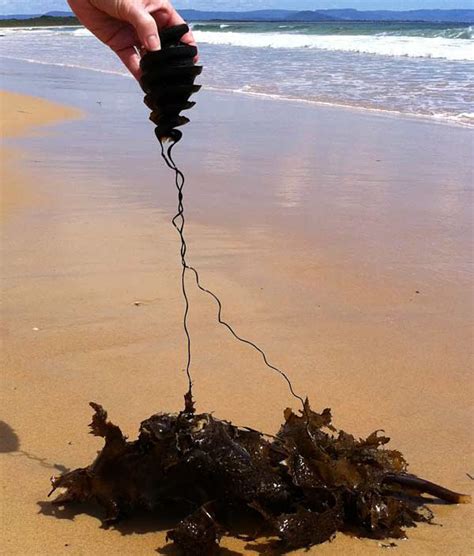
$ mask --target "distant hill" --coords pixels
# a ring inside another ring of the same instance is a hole
[[[474,22],[474,9],[463,9],[443,10],[439,9],[427,10],[393,11],[384,10],[376,11],[361,11],[354,9],[329,9],[322,12],[330,15],[339,20],[358,21],[414,21],[437,22],[445,22],[468,23]]]
[[[236,12],[224,11],[202,11],[190,9],[179,10],[186,21],[289,21],[312,22],[337,21],[411,21],[463,23],[474,23],[474,9],[450,10],[371,11],[361,11],[354,9],[335,9],[312,11],[273,10],[261,10]],[[24,25],[27,20],[29,25],[78,25],[77,19],[73,17],[71,12],[61,11],[53,11],[43,15],[30,15],[20,14],[0,16],[0,26],[16,26]]]
[[[10,19],[14,20],[15,19],[21,20],[26,19],[33,19],[38,18],[43,16],[60,17],[73,17],[73,13],[70,11],[53,11],[42,14],[41,13],[35,14],[18,14],[0,15],[0,20]]]
[[[46,15],[37,17],[21,18],[14,16],[10,19],[0,19],[0,27],[20,27],[29,26],[34,27],[57,26],[61,26],[82,25],[77,18],[71,16],[63,17],[58,17]]]
[[[203,11],[191,9],[182,9],[184,10],[179,10],[184,19],[190,21],[284,21],[287,15],[293,12],[289,10],[261,10],[240,12],[222,11]]]
[[[326,14],[321,11],[300,11],[300,12],[289,10],[260,10],[241,12],[217,11],[203,11],[188,9],[179,10],[184,19],[191,21],[334,21],[338,19],[330,14]]]
[[[7,15],[0,15],[0,20],[20,20],[36,18],[41,16],[41,14],[9,14]]]
[[[321,11],[302,11],[298,12],[294,12],[286,16],[284,20],[287,21],[314,22],[327,21],[337,21],[337,18]]]
[[[43,15],[54,17],[72,17],[73,15],[71,11],[51,11],[44,14]]]

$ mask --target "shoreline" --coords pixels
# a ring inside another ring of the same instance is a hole
[[[260,98],[263,100],[270,99],[277,101],[296,103],[319,107],[325,107],[331,109],[340,109],[363,114],[365,113],[377,116],[392,118],[401,118],[409,120],[417,120],[435,124],[474,129],[474,122],[461,122],[453,119],[435,115],[407,113],[392,110],[372,108],[368,107],[333,103],[319,100],[287,97],[265,93],[238,90],[213,88],[214,87],[203,87],[203,90],[214,91],[219,93],[240,94]]]
[[[328,102],[314,99],[296,98],[288,97],[276,94],[255,92],[238,89],[222,88],[211,86],[203,86],[201,90],[206,91],[215,92],[219,94],[234,94],[247,96],[264,100],[270,99],[276,101],[326,108],[332,110],[346,110],[354,113],[365,114],[383,117],[401,119],[405,119],[409,121],[418,121],[459,128],[474,130],[474,113],[469,113],[469,121],[459,121],[452,117],[448,117],[441,115],[420,114],[403,112],[387,109],[373,108],[364,106],[350,105]],[[16,60],[30,64],[34,64],[57,67],[74,69],[82,71],[87,71],[107,75],[112,75],[133,80],[133,77],[129,75],[126,71],[120,72],[120,71],[91,68],[86,66],[45,62],[37,60],[0,55],[0,59]],[[463,116],[464,113],[455,117]]]
[[[342,124],[327,114],[318,125],[327,132],[298,164],[294,175],[292,156],[284,161],[277,146],[268,141],[280,128],[247,128],[260,111],[260,105],[246,104],[245,110],[213,127],[215,152],[203,140],[203,115],[212,108],[217,115],[237,112],[229,97],[217,104],[214,97],[201,99],[202,108],[188,132],[185,152],[188,182],[185,201],[189,216],[188,241],[192,263],[200,270],[204,284],[217,292],[224,302],[225,315],[237,330],[263,347],[277,365],[290,372],[296,391],[308,394],[315,409],[332,406],[335,425],[362,437],[383,426],[392,440],[389,447],[403,451],[414,472],[459,491],[472,492],[466,474],[472,466],[470,424],[472,417],[469,370],[469,302],[462,256],[469,242],[447,232],[459,224],[463,196],[435,181],[425,195],[423,171],[400,154],[379,168],[370,141],[366,167],[363,149],[348,153],[349,175],[341,161],[327,156],[327,144],[344,151]],[[14,143],[24,154],[20,175],[26,189],[43,192],[47,201],[15,212],[6,225],[4,290],[5,360],[2,418],[18,436],[19,450],[0,454],[6,482],[3,525],[7,554],[16,554],[153,553],[165,544],[163,531],[156,532],[151,518],[135,518],[117,529],[101,530],[98,513],[82,507],[76,516],[53,511],[46,498],[49,475],[90,463],[101,442],[87,434],[90,400],[102,403],[112,419],[133,439],[140,421],[157,411],[177,411],[185,388],[183,365],[182,300],[179,294],[179,241],[168,220],[176,199],[169,171],[160,165],[148,122],[137,123],[135,114],[116,131],[115,106],[103,91],[99,107],[94,96],[84,108],[86,118],[51,129],[46,141],[41,131]],[[196,396],[200,407],[239,424],[274,432],[287,405],[294,405],[279,377],[268,373],[254,353],[236,344],[215,322],[215,307],[190,286]],[[408,531],[408,541],[397,544],[400,555],[470,554],[474,546],[467,533],[473,507],[434,506],[436,521],[445,527],[423,526]],[[338,535],[334,542],[315,547],[307,554],[380,554],[379,542]],[[378,218],[373,227],[384,254],[361,237],[371,212]],[[437,245],[445,235],[451,239],[428,259],[417,241],[426,236]],[[388,144],[402,152],[409,129],[400,123]],[[400,172],[400,159],[417,178],[408,189]],[[434,173],[437,150],[417,162]],[[247,553],[244,543],[224,540],[223,547]],[[400,188],[401,201],[389,195],[392,164],[394,187]],[[434,219],[405,210],[404,194],[410,207],[418,207]],[[439,214],[449,217],[442,229],[433,229]],[[64,141],[71,136],[74,158],[65,153]],[[442,138],[439,131],[425,140],[431,146]],[[351,192],[361,205],[353,206],[352,198],[338,206]],[[126,170],[131,161],[135,177],[132,182]],[[446,157],[445,176],[455,163]],[[283,205],[271,203],[275,189]],[[316,237],[310,236],[310,224],[315,220]],[[300,129],[302,145],[307,141],[305,129]],[[306,245],[299,245],[299,234],[305,234]],[[445,141],[464,133],[453,131]],[[358,240],[348,245],[348,233]],[[365,120],[360,127],[370,134]]]

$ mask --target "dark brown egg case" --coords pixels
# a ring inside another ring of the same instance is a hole
[[[202,67],[195,64],[197,53],[197,48],[181,42],[182,37],[189,31],[189,27],[185,24],[164,29],[160,32],[161,50],[146,53],[142,58],[140,64],[142,72],[140,83],[145,95],[144,102],[151,111],[150,119],[156,126],[155,133],[160,142],[169,139],[175,142],[181,140],[182,132],[175,129],[189,122],[189,118],[181,115],[182,111],[192,108],[196,104],[188,99],[202,87],[194,84],[196,77],[202,73]]]

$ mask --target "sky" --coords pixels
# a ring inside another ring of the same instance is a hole
[[[293,9],[303,9],[354,8],[364,10],[376,10],[385,9],[398,10],[442,8],[446,9],[465,8],[473,8],[473,0],[173,0],[176,8],[190,8],[206,10],[228,10],[232,11],[270,8]],[[0,0],[0,14],[29,13],[43,13],[54,10],[69,10],[66,0]]]

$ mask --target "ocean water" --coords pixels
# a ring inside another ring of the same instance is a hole
[[[319,103],[432,118],[441,121],[474,126],[474,43],[472,27],[466,25],[444,24],[347,22],[339,23],[206,23],[193,23],[193,30],[199,45],[201,62],[206,66],[200,81],[206,88],[306,102]],[[127,74],[120,62],[85,29],[76,27],[0,29],[0,57],[23,60],[33,63],[86,68],[97,72]]]

